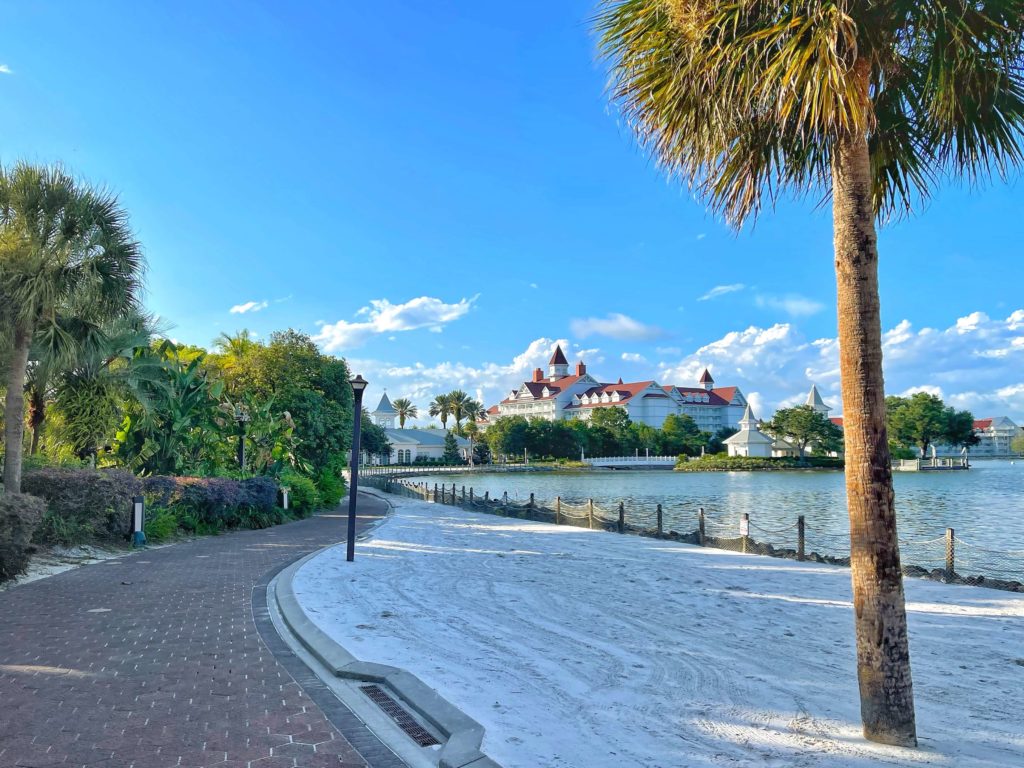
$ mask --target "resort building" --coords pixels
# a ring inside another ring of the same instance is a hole
[[[620,378],[614,383],[601,382],[589,373],[584,362],[577,362],[572,371],[562,350],[558,345],[550,359],[547,374],[540,368],[534,370],[532,378],[510,392],[506,398],[487,411],[487,417],[479,422],[482,428],[498,417],[515,415],[552,420],[577,418],[588,419],[597,408],[620,408],[626,411],[632,421],[660,428],[668,414],[684,414],[692,417],[702,431],[713,433],[724,427],[737,427],[747,402],[738,387],[717,387],[709,371],[705,370],[696,387],[663,385],[653,380],[626,383]]]
[[[443,457],[447,432],[441,429],[404,429],[395,427],[397,414],[385,392],[377,407],[370,415],[374,423],[383,428],[391,447],[390,456],[383,457],[383,464],[410,464],[418,461],[439,461]],[[455,435],[461,459],[468,461],[472,450],[471,440]],[[374,457],[374,461],[381,461],[381,457]]]
[[[774,439],[759,430],[759,422],[754,417],[751,409],[748,404],[738,424],[739,431],[722,442],[727,446],[728,456],[735,456],[768,458],[773,457]]]
[[[980,419],[974,421],[974,435],[979,438],[979,443],[969,448],[969,456],[976,458],[1007,457],[1017,455],[1012,449],[1012,442],[1017,436],[1024,434],[1024,430],[1008,417],[1003,416]],[[962,452],[962,447],[943,444],[936,444],[935,449],[936,456],[959,456]]]

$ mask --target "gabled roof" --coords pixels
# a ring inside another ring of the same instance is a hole
[[[441,429],[384,429],[388,441],[394,444],[411,444],[429,446],[443,446],[447,432]],[[459,447],[469,447],[469,440],[456,435],[456,442]]]
[[[707,368],[706,367],[698,382],[702,384],[709,383],[713,383],[714,381],[712,376]]]
[[[549,361],[549,365],[568,365],[568,362],[559,344],[556,346],[554,353]]]
[[[991,427],[993,420],[991,417],[986,419],[974,420],[973,424],[973,428],[980,431],[985,430]]]
[[[397,414],[397,411],[393,407],[386,393],[384,393],[374,413],[375,414]]]

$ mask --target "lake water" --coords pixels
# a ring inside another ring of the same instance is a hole
[[[682,473],[665,471],[471,473],[422,476],[417,481],[472,487],[477,496],[489,491],[492,499],[508,492],[510,499],[526,500],[534,492],[539,503],[561,497],[564,503],[585,504],[589,498],[612,516],[620,500],[625,504],[627,521],[650,525],[658,502],[663,505],[665,529],[689,532],[697,528],[697,508],[704,507],[710,535],[738,536],[741,514],[750,514],[751,537],[783,546],[795,546],[797,515],[805,515],[807,550],[836,555],[848,555],[848,524],[843,473],[828,471],[741,472]],[[1024,579],[1024,460],[1008,461],[975,461],[970,471],[894,473],[899,535],[904,562],[931,568],[943,565],[945,528],[956,529],[958,572]]]

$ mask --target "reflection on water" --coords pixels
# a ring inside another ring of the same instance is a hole
[[[806,517],[809,540],[815,532],[828,536],[848,536],[844,478],[842,472],[816,471],[696,473],[617,471],[613,472],[555,472],[442,475],[416,478],[423,481],[471,486],[479,496],[488,490],[492,498],[508,491],[510,498],[525,499],[533,492],[540,501],[560,496],[567,502],[585,502],[589,497],[609,508],[621,501],[639,518],[649,518],[657,502],[663,505],[666,528],[688,531],[695,529],[697,508],[704,507],[708,517],[737,531],[741,513],[749,513],[752,524],[772,530],[793,524],[800,513]],[[982,546],[1005,550],[1024,550],[1024,461],[977,461],[969,472],[895,473],[895,490],[900,539],[932,539],[943,535],[947,527],[955,528],[957,537]]]

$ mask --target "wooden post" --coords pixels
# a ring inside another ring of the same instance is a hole
[[[490,499],[489,498],[489,491],[485,491],[485,496],[484,498],[485,504],[489,503]]]
[[[461,488],[461,499],[463,504],[465,503],[466,499],[466,487],[463,485]]]
[[[508,504],[508,494],[506,490],[503,494],[503,506],[507,508]]]
[[[657,536],[660,537],[663,535],[663,511],[662,506],[659,502],[656,509],[657,521]]]
[[[946,535],[945,568],[947,579],[952,579],[955,575],[955,537],[953,528],[946,528]]]
[[[451,500],[451,504],[454,505],[456,504],[456,485],[454,482],[452,486]]]
[[[798,538],[797,559],[802,562],[805,558],[805,516],[801,514],[798,518]]]
[[[594,526],[594,506],[593,499],[591,498],[589,499],[588,514],[588,525],[591,530]]]
[[[557,496],[556,499],[555,516],[554,521],[555,519],[555,524],[559,524],[560,519],[560,515],[561,501],[560,496]]]
[[[434,503],[438,503],[438,485],[436,482],[434,485],[433,495],[433,499]]]
[[[474,492],[472,487],[470,487],[469,494],[469,498],[470,504],[474,504]]]
[[[620,501],[618,511],[618,531],[620,534],[624,533],[625,527],[625,517],[624,502]]]
[[[535,504],[535,497],[533,492],[530,493],[529,509],[533,509]]]
[[[441,488],[441,504],[443,505],[447,503],[447,492],[446,485],[442,483]]]
[[[742,552],[746,553],[748,549],[749,529],[749,513],[743,513],[742,516],[740,526],[740,531],[742,543]]]
[[[705,511],[702,506],[699,510],[699,543],[701,546],[705,546],[705,540],[706,536],[705,531]]]

